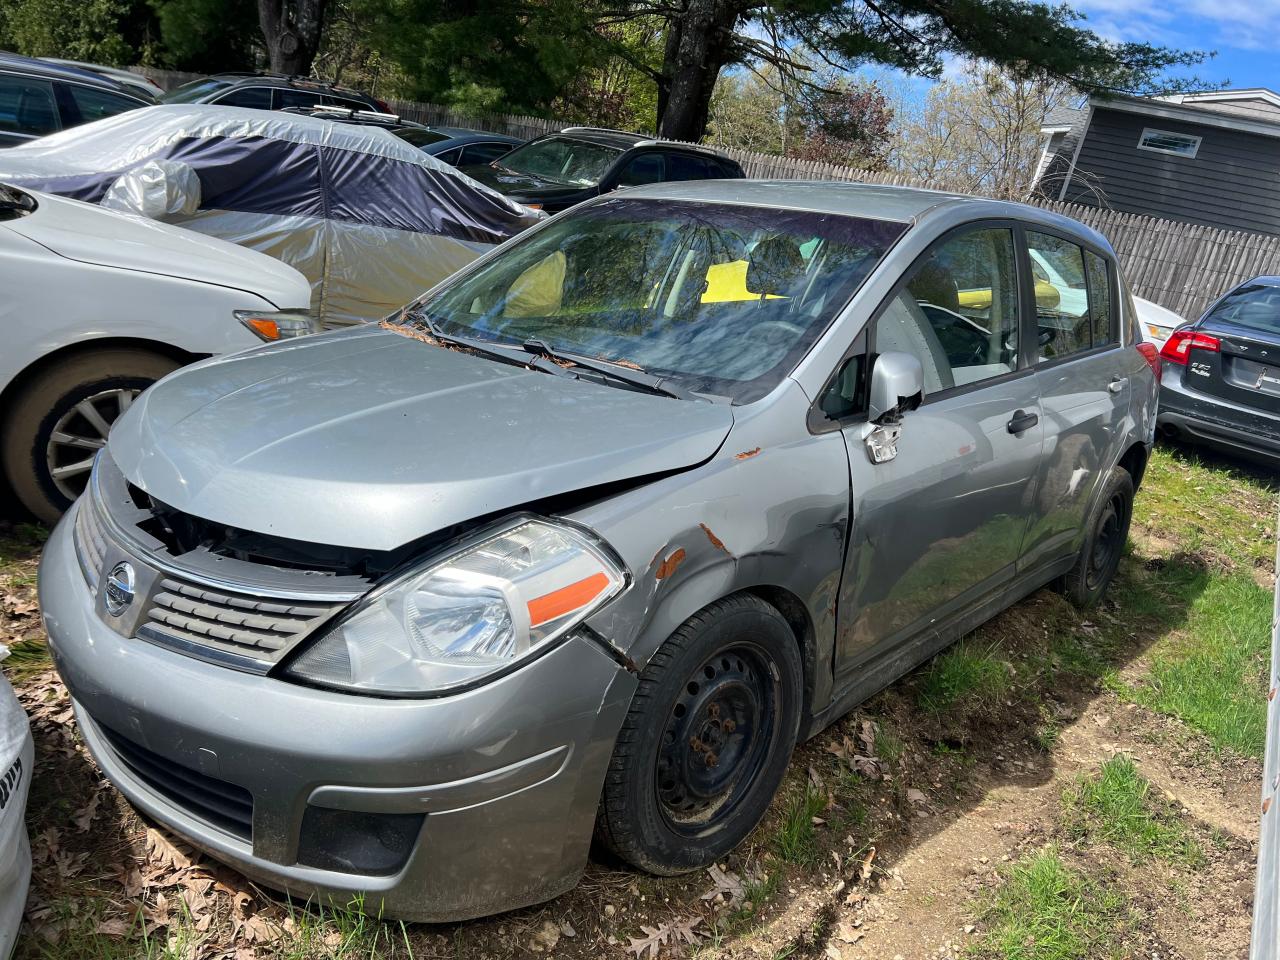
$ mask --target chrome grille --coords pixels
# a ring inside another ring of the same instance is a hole
[[[73,534],[76,553],[85,579],[91,590],[96,591],[101,574],[101,569],[106,549],[106,541],[101,519],[91,496],[86,494],[80,498]]]
[[[140,634],[154,640],[168,637],[186,643],[210,647],[262,660],[275,660],[321,622],[336,613],[342,604],[294,600],[266,600],[251,595],[219,590],[170,577],[163,577],[147,611],[146,622],[140,629]]]

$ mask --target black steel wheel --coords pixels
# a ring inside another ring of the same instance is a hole
[[[1075,566],[1063,579],[1064,592],[1072,602],[1084,610],[1094,606],[1101,598],[1119,566],[1127,539],[1131,520],[1134,494],[1133,482],[1128,472],[1117,466],[1112,472],[1092,517]]]
[[[725,854],[749,833],[765,812],[784,775],[798,732],[803,666],[795,636],[780,612],[754,595],[740,594],[718,601],[686,621],[658,651],[646,667],[610,762],[597,824],[597,837],[617,856],[651,873],[672,874],[699,869]]]

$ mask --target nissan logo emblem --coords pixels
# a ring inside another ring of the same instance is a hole
[[[104,594],[106,611],[113,616],[120,616],[135,599],[135,571],[129,562],[123,561],[116,564],[110,571],[106,579]]]

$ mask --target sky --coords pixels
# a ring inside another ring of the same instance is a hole
[[[1217,56],[1191,71],[1211,88],[1232,87],[1267,87],[1280,93],[1280,0],[1074,0],[1071,5],[1088,18],[1084,25],[1105,38],[1120,41],[1143,41],[1179,49],[1217,50]]]

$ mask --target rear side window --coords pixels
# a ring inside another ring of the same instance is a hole
[[[272,109],[272,92],[270,88],[264,87],[243,87],[231,91],[213,101],[220,105],[244,107],[259,109]]]
[[[709,165],[704,159],[684,154],[667,154],[667,181],[676,181],[709,179],[716,175],[709,169]]]
[[[945,242],[912,267],[904,289],[888,303],[876,321],[874,346],[875,352],[902,351],[915,355],[922,362],[926,395],[974,384],[1016,370],[1019,331],[1018,288],[1012,231],[1003,228],[970,230]]]
[[[274,109],[300,108],[305,110],[321,104],[323,99],[319,94],[291,89],[283,89],[279,88],[274,91]],[[337,104],[343,106],[347,104]]]
[[[658,182],[664,180],[664,167],[663,158],[660,154],[652,153],[638,154],[630,160],[619,175],[619,186],[634,186]]]
[[[136,101],[110,92],[66,83],[65,88],[69,92],[82,121],[89,122],[118,114],[142,106]]]
[[[38,136],[59,130],[61,126],[52,83],[44,80],[7,74],[0,74],[0,130]]]

